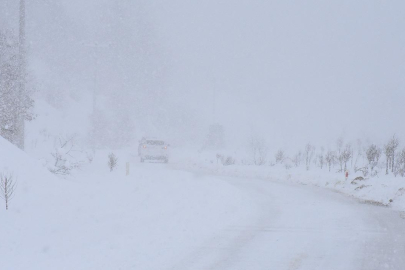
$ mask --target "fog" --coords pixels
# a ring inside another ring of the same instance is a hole
[[[0,247],[1,269],[177,269],[301,269],[369,270],[376,269],[405,270],[405,124],[405,0],[359,0],[233,0],[0,0]]]
[[[37,94],[59,109],[71,105],[67,100],[86,101],[91,108],[92,94],[96,93],[96,107],[123,125],[130,126],[137,137],[149,134],[181,138],[185,141],[204,140],[210,124],[216,123],[223,125],[229,144],[243,144],[249,137],[258,135],[265,138],[275,148],[301,147],[308,142],[327,145],[334,144],[339,136],[351,141],[359,138],[382,142],[394,134],[401,138],[405,138],[405,129],[402,123],[404,113],[405,87],[405,22],[403,1],[261,1],[257,0],[189,1],[180,0],[126,1],[44,1],[34,0],[27,3],[27,32],[29,63],[36,84]],[[10,1],[1,1],[1,23],[13,26],[13,18],[17,18],[18,6]]]
[[[388,2],[376,1],[339,1],[334,3],[322,1],[205,1],[199,4],[185,1],[172,1],[159,5],[156,17],[160,24],[161,35],[170,44],[177,61],[173,69],[177,74],[175,83],[185,89],[196,109],[203,109],[198,103],[206,103],[205,112],[209,119],[212,100],[211,92],[216,91],[218,98],[215,120],[238,133],[263,132],[273,141],[282,145],[292,142],[302,144],[308,141],[330,142],[341,136],[352,139],[363,138],[382,140],[390,133],[404,134],[400,120],[405,111],[402,104],[405,99],[404,83],[405,37],[403,32],[405,21],[402,12],[404,5],[401,1]]]

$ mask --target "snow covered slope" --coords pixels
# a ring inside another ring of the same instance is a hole
[[[52,175],[37,162],[4,140],[0,140],[0,170],[14,173],[18,180],[18,185],[15,198],[11,202],[8,212],[1,203],[0,214],[0,252],[2,260],[1,270],[92,269],[161,269],[163,265],[173,265],[186,252],[194,246],[199,245],[215,232],[224,228],[237,219],[248,219],[256,210],[248,203],[241,205],[237,202],[247,196],[229,184],[184,172],[169,170],[165,165],[157,164],[134,165],[131,161],[131,174],[125,177],[125,159],[119,156],[121,164],[114,173],[108,170],[106,157],[102,156],[94,160],[92,165],[83,169],[80,175],[66,179],[57,178]]]
[[[57,186],[59,187],[64,185],[53,175],[42,166],[39,161],[33,159],[13,145],[1,137],[0,138],[0,172],[4,175],[12,176],[17,183],[17,187],[14,199],[10,202],[11,206],[10,212],[21,213],[29,212],[33,209],[38,208],[45,210],[48,208],[48,200],[56,198],[51,191]]]

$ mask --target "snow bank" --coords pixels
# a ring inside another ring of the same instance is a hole
[[[0,172],[4,175],[11,175],[17,182],[17,187],[14,198],[11,202],[12,207],[11,208],[13,213],[19,213],[29,211],[33,208],[41,208],[46,209],[46,200],[53,197],[52,192],[51,192],[59,180],[57,179],[44,168],[40,163],[40,162],[30,157],[25,153],[4,139],[0,137]],[[60,182],[59,186],[63,184]]]
[[[342,193],[359,199],[364,202],[384,206],[391,207],[396,210],[405,211],[405,178],[392,176],[380,175],[379,177],[369,178],[362,180],[353,180],[357,177],[361,176],[361,173],[351,173],[346,180],[343,173],[328,172],[327,168],[322,169],[314,167],[307,171],[305,168],[300,167],[298,168],[292,167],[288,169],[283,165],[276,165],[272,166],[266,165],[261,166],[238,164],[227,166],[223,166],[214,153],[206,152],[200,152],[190,159],[190,154],[187,159],[185,155],[179,155],[179,158],[170,165],[176,168],[191,171],[203,172],[215,175],[249,178],[259,178],[274,181],[312,185],[324,188],[332,189]]]

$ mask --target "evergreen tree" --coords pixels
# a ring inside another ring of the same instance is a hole
[[[19,45],[15,36],[11,31],[4,31],[0,30],[0,135],[12,143],[23,149],[23,142],[21,142],[21,136],[23,139],[23,125],[21,125],[21,121],[33,119],[31,109],[33,105],[33,101],[31,98],[29,88],[25,87],[22,89],[20,86],[21,82],[26,80],[25,73],[21,72],[20,66],[19,49]]]

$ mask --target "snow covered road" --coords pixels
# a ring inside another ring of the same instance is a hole
[[[357,269],[405,269],[405,220],[389,209],[360,203],[354,200],[328,190],[317,188],[274,183],[261,180],[249,179],[225,178],[226,182],[249,194],[249,202],[239,201],[241,205],[254,202],[255,214],[251,219],[241,219],[211,236],[204,244],[184,256],[184,259],[170,269],[309,269],[340,269],[344,270]]]
[[[120,269],[165,270],[249,269],[302,270],[341,270],[405,269],[405,221],[400,214],[389,209],[362,203],[329,190],[307,186],[275,183],[270,181],[219,176],[175,170],[164,164],[133,164],[130,175],[126,177],[123,168],[110,174],[102,159],[99,165],[95,164],[74,177],[65,180],[56,178],[46,173],[26,174],[34,177],[36,182],[20,173],[19,192],[12,202],[10,210],[1,215],[0,248],[1,270],[45,270],[49,269],[102,270]]]

